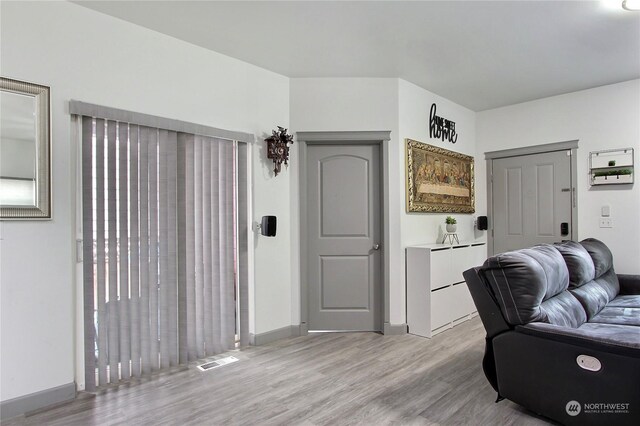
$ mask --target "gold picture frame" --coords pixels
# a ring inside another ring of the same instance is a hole
[[[406,190],[407,212],[458,213],[475,213],[474,177],[474,157],[409,139],[405,139],[406,147]]]

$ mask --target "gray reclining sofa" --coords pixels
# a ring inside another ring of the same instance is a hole
[[[498,400],[506,398],[535,412],[564,424],[587,425],[591,424],[640,425],[640,275],[617,275],[614,271],[612,254],[605,244],[595,239],[587,239],[578,243],[571,241],[554,245],[542,245],[501,254],[490,258],[480,267],[467,270],[464,276],[487,333],[483,367],[486,377],[498,394]]]

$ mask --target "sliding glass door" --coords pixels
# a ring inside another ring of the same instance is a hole
[[[246,341],[246,326],[239,316],[240,298],[246,301],[247,257],[247,148],[246,143],[89,116],[82,116],[83,274],[85,299],[85,386],[87,390],[215,354],[235,347],[237,335]]]

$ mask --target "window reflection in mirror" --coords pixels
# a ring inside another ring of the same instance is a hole
[[[34,96],[0,90],[0,205],[7,206],[36,206],[36,179],[37,153],[36,134],[37,128],[36,101]]]

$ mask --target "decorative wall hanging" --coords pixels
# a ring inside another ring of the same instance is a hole
[[[272,135],[264,140],[267,142],[267,158],[273,160],[274,164],[274,174],[277,176],[281,170],[282,163],[288,166],[289,150],[289,143],[293,144],[293,136],[287,133],[287,129],[278,126],[278,130],[273,130]]]
[[[590,152],[589,156],[590,182],[591,186],[600,185],[633,184],[634,178],[634,148],[623,148],[621,149],[614,149]]]
[[[436,104],[432,103],[430,111],[430,117],[429,130],[430,138],[440,139],[443,141],[447,140],[448,141],[455,144],[457,141],[458,135],[455,128],[455,122],[436,115]]]
[[[474,161],[473,157],[426,144],[406,138],[407,212],[468,213],[475,213],[474,186]]]

